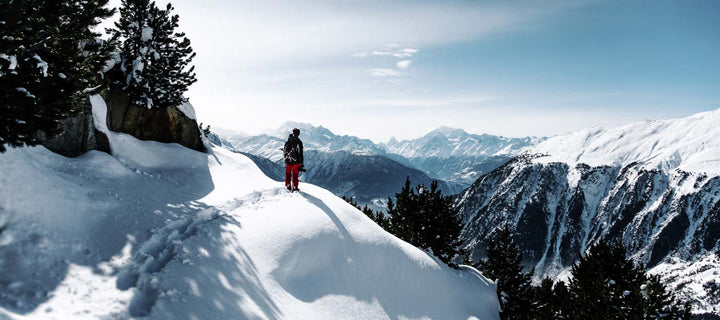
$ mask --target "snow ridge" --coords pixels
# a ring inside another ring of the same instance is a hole
[[[495,285],[470,266],[452,270],[430,255],[386,233],[360,211],[328,191],[309,184],[301,184],[301,192],[289,194],[282,185],[266,177],[249,158],[222,148],[209,148],[209,153],[201,153],[173,144],[138,140],[126,134],[107,132],[113,156],[95,150],[77,158],[65,158],[40,147],[12,148],[0,156],[0,271],[0,318],[19,319],[224,319],[499,319]],[[98,95],[92,101],[94,115],[102,115],[105,107]]]
[[[582,163],[592,166],[609,165],[625,166],[635,162],[649,169],[658,169],[668,172],[674,169],[678,169],[689,172],[704,172],[714,176],[720,174],[720,138],[720,109],[712,111],[696,114],[682,119],[666,120],[650,120],[638,122],[615,128],[592,128],[550,138],[531,148],[527,152],[549,155],[536,160],[543,163],[562,162],[571,165]]]

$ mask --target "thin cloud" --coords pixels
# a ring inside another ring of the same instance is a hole
[[[393,69],[379,68],[375,68],[377,69],[372,69],[368,70],[368,72],[371,76],[376,77],[397,77],[403,75],[403,74]]]
[[[413,55],[419,51],[419,49],[413,48],[403,48],[403,49],[381,50],[375,50],[371,52],[372,55],[379,56],[391,56],[402,59],[412,57]]]
[[[393,52],[389,51],[373,51],[372,54],[378,56],[388,56],[393,54]]]
[[[398,68],[403,70],[408,68],[411,64],[413,62],[410,60],[404,60],[397,62],[397,64],[396,64]]]

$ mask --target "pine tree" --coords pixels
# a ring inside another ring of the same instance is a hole
[[[692,317],[691,311],[692,305],[688,302],[683,303],[671,293],[667,291],[667,287],[662,282],[660,276],[656,275],[647,276],[645,284],[640,287],[645,298],[643,314],[646,316],[642,319],[674,319],[690,320]]]
[[[418,189],[418,196],[421,210],[425,211],[422,216],[427,219],[422,222],[421,237],[424,247],[432,251],[435,256],[448,263],[460,257],[463,253],[459,248],[461,244],[460,237],[463,227],[462,222],[459,216],[459,210],[453,206],[452,196],[443,196],[437,181],[432,181],[429,190],[423,187]]]
[[[569,312],[570,319],[689,319],[690,305],[682,303],[667,292],[659,277],[655,276],[647,276],[644,268],[636,265],[626,256],[626,249],[620,244],[611,244],[601,241],[589,249],[586,256],[582,257],[572,268],[570,284],[570,290],[572,302]]]
[[[563,281],[559,281],[554,285],[553,292],[554,300],[553,300],[555,315],[556,313],[556,319],[570,319],[569,314],[569,310],[571,310],[572,304],[572,299],[567,284]]]
[[[123,0],[120,10],[120,17],[115,30],[111,30],[114,38],[123,40],[120,54],[121,62],[120,67],[121,77],[115,81],[123,91],[127,92],[133,104],[150,108],[155,107],[177,106],[187,101],[183,96],[188,87],[196,81],[194,67],[188,67],[195,55],[185,34],[174,31],[179,25],[179,15],[172,15],[173,7],[169,3],[165,10],[159,9],[153,0]]]
[[[554,283],[549,277],[545,277],[542,281],[539,287],[534,289],[535,303],[535,308],[536,312],[533,319],[538,320],[553,320],[558,319],[558,315],[555,294],[553,290]]]
[[[462,230],[462,223],[458,215],[458,210],[452,206],[452,198],[448,196],[443,196],[439,189],[437,181],[433,181],[429,190],[422,184],[413,189],[409,177],[408,177],[400,192],[396,194],[396,201],[389,197],[388,202],[387,218],[383,222],[387,226],[386,230],[403,240],[416,246],[431,252],[442,261],[456,268],[456,261],[463,257],[464,253],[460,248],[460,234]]]
[[[617,245],[611,246],[603,241],[601,241],[594,246],[590,248],[587,255],[581,258],[572,268],[572,278],[570,282],[570,289],[573,299],[573,308],[570,312],[572,319],[630,319],[631,314],[636,317],[637,309],[631,309],[632,305],[629,300],[636,300],[639,292],[631,289],[640,286],[643,279],[643,272],[626,258],[626,253],[623,247]]]
[[[388,206],[387,213],[389,225],[389,232],[401,239],[416,246],[420,244],[419,233],[419,224],[422,219],[420,210],[417,207],[418,201],[417,196],[411,186],[409,176],[400,192],[395,194],[395,201],[391,198],[388,199]]]
[[[362,209],[356,201],[355,201],[353,197],[347,197],[343,195],[341,198],[361,211],[368,217],[375,222],[384,229],[388,231],[388,225],[387,220],[382,212],[373,210],[366,205]]]
[[[5,145],[16,146],[39,144],[43,137],[50,137],[60,132],[60,121],[81,108],[85,89],[96,86],[100,81],[100,73],[112,50],[112,46],[96,38],[100,35],[91,30],[103,19],[112,15],[114,10],[105,8],[109,0],[85,0],[81,1],[59,0],[54,1],[34,0],[1,1],[0,4],[0,49],[0,133],[0,152],[5,151]]]
[[[476,266],[486,277],[497,281],[497,292],[501,307],[500,318],[504,320],[511,319],[530,319],[534,313],[532,300],[532,291],[531,280],[533,271],[524,274],[522,264],[521,264],[523,257],[514,238],[513,232],[507,224],[500,231],[497,236],[490,241],[487,247],[486,252],[487,258],[479,262]]]

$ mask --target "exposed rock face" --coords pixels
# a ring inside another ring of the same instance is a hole
[[[708,256],[720,255],[720,176],[711,177],[703,173],[693,173],[677,169],[667,172],[634,164],[623,166],[589,166],[582,163],[572,167],[565,163],[535,163],[532,156],[520,156],[481,178],[461,195],[456,203],[465,222],[464,241],[475,257],[484,257],[487,244],[501,226],[507,223],[517,230],[517,241],[524,254],[526,266],[535,268],[536,277],[562,275],[589,247],[601,239],[620,242],[627,247],[629,255],[637,262],[651,269],[663,264],[683,263],[694,267],[694,261],[709,260]],[[694,300],[702,306],[709,305],[705,297],[708,293],[687,291],[695,287],[702,288],[707,278],[677,278],[678,273],[661,266],[658,271],[671,281],[671,289],[683,291],[683,295]]]
[[[519,157],[502,167],[484,176],[459,197],[457,204],[466,223],[464,238],[477,256],[483,256],[485,246],[498,227],[505,223],[517,228],[520,244],[530,265],[534,265],[539,273],[552,273],[573,264],[587,248],[602,238],[622,242],[637,261],[652,267],[673,254],[692,255],[705,251],[717,250],[720,238],[720,177],[711,178],[701,173],[691,173],[677,170],[667,173],[657,170],[650,170],[633,164],[623,167],[606,166],[592,167],[581,164],[573,168],[563,163],[533,163],[531,158]]]
[[[187,116],[176,107],[158,108],[149,109],[131,104],[126,94],[118,89],[110,89],[105,96],[108,108],[107,121],[109,130],[131,134],[135,137],[142,140],[152,140],[167,143],[178,143],[189,148],[200,151],[205,151],[201,138],[197,122]]]
[[[90,150],[97,150],[110,153],[110,148],[107,136],[103,133],[95,129],[93,122],[92,107],[87,99],[81,112],[63,120],[62,125],[63,131],[59,134],[49,139],[44,139],[42,145],[54,152],[69,157],[76,157]]]

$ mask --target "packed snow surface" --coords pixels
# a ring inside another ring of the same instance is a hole
[[[635,162],[649,169],[659,169],[667,172],[676,169],[691,172],[705,172],[711,175],[720,175],[720,123],[720,109],[697,114],[686,118],[670,120],[651,120],[633,123],[618,128],[592,128],[550,138],[530,149],[531,153],[541,153],[549,156],[536,159],[541,162],[563,162],[571,164],[584,163],[591,166],[610,165],[619,165],[624,166]]]
[[[208,153],[200,153],[177,145],[138,140],[128,135],[108,132],[113,156],[93,150],[78,158],[65,158],[42,147],[12,148],[0,156],[0,314],[0,319],[337,319],[498,319],[495,286],[473,268],[451,269],[420,250],[388,234],[359,211],[324,189],[302,183],[300,193],[291,193],[265,176],[249,158],[217,147]],[[103,100],[95,95],[92,100],[95,116],[105,113]]]

